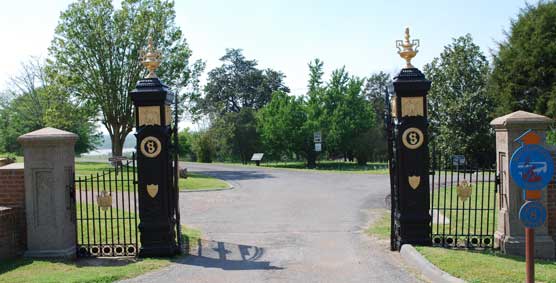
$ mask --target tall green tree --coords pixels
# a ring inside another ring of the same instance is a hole
[[[112,155],[121,155],[124,141],[133,128],[133,108],[128,92],[134,88],[136,82],[146,74],[146,70],[141,66],[138,52],[146,46],[148,36],[151,35],[156,46],[161,51],[163,60],[157,74],[174,92],[179,94],[182,102],[198,87],[197,75],[203,70],[203,63],[198,61],[191,67],[189,63],[191,52],[181,30],[175,23],[174,2],[161,0],[123,0],[119,9],[114,8],[111,0],[78,0],[62,12],[49,51],[52,59],[50,68],[72,94],[96,106],[101,115],[101,122],[106,128],[112,140]]]
[[[302,97],[297,98],[281,91],[278,91],[273,94],[270,102],[257,113],[258,123],[258,128],[265,151],[268,156],[276,160],[280,159],[284,156],[290,156],[294,153],[299,154],[305,157],[309,151],[313,151],[313,148],[304,144],[308,137],[311,137],[312,133],[306,129],[306,125],[307,121],[306,104]]]
[[[537,5],[526,4],[525,8],[521,10],[517,18],[511,21],[510,29],[506,34],[506,38],[498,44],[498,53],[494,54],[491,90],[497,101],[499,115],[518,110],[524,110],[548,116],[554,119],[556,118],[556,45],[555,41],[556,35],[556,1],[539,1]]]
[[[452,42],[444,47],[444,51],[430,63],[425,65],[424,72],[427,78],[433,82],[428,95],[429,105],[429,118],[431,125],[433,143],[438,151],[448,157],[455,154],[465,154],[470,161],[480,164],[488,164],[494,160],[494,145],[493,134],[489,124],[492,118],[493,101],[487,92],[487,84],[489,72],[489,64],[479,46],[474,43],[470,34],[452,39]]]
[[[22,64],[21,72],[10,80],[10,87],[5,93],[0,104],[0,151],[9,152],[20,152],[20,147],[16,138],[23,134],[46,127],[53,127],[76,133],[79,137],[76,143],[75,150],[77,154],[91,151],[100,141],[100,135],[95,126],[95,111],[88,104],[73,98],[66,90],[63,85],[56,84],[46,73],[44,63],[36,58]]]
[[[227,49],[225,55],[220,59],[224,64],[208,72],[208,77],[203,96],[198,96],[194,98],[193,112],[196,117],[208,116],[212,123],[211,131],[214,135],[214,139],[218,141],[224,141],[232,147],[219,147],[223,149],[229,149],[229,153],[225,154],[216,153],[226,159],[235,159],[246,163],[253,153],[259,149],[259,138],[256,128],[256,122],[255,113],[269,102],[274,91],[290,92],[284,83],[284,75],[280,72],[269,69],[262,70],[257,68],[257,62],[244,57],[240,49]]]
[[[391,82],[391,78],[389,74],[380,71],[380,72],[372,74],[366,81],[363,91],[364,95],[371,104],[374,110],[375,116],[375,126],[370,131],[369,135],[373,137],[369,139],[370,143],[369,146],[370,150],[371,160],[386,160],[387,156],[387,145],[384,126],[385,104],[385,94],[387,87]]]

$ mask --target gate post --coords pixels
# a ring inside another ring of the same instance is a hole
[[[394,79],[393,83],[394,95],[392,99],[392,114],[394,118],[394,145],[395,179],[397,199],[395,205],[393,226],[394,235],[392,240],[396,243],[392,245],[400,249],[403,244],[426,245],[431,245],[431,225],[429,187],[429,160],[428,137],[427,104],[426,96],[432,82],[427,80],[421,71],[411,65],[410,60],[418,53],[412,49],[420,44],[415,40],[409,42],[409,29],[405,28],[405,41],[397,41],[400,56],[406,60],[407,64]]]
[[[509,175],[509,161],[513,153],[521,145],[514,141],[528,129],[532,129],[538,134],[543,137],[542,141],[544,144],[544,138],[546,134],[546,130],[553,122],[550,118],[540,115],[523,111],[519,111],[494,119],[490,124],[495,128],[496,136],[497,172],[500,179],[500,183],[498,197],[498,202],[499,208],[497,229],[495,233],[495,245],[501,249],[505,254],[525,256],[525,228],[519,219],[519,209],[524,201],[522,189],[516,185]],[[539,258],[554,258],[554,241],[548,234],[547,223],[542,226],[535,229],[535,256]],[[546,207],[546,192],[540,201]]]
[[[175,95],[156,77],[154,70],[160,65],[160,54],[153,49],[152,41],[149,37],[149,43],[147,53],[142,56],[143,63],[150,72],[147,77],[138,81],[136,87],[130,94],[135,107],[136,132],[137,144],[137,161],[139,212],[140,223],[139,225],[141,246],[139,255],[143,257],[158,256],[172,256],[179,252],[176,242],[176,234],[175,230],[176,220],[174,216],[176,204],[174,197],[172,161],[170,152],[171,120],[171,112],[170,105]]]
[[[76,134],[53,128],[44,128],[18,137],[18,142],[22,144],[24,155],[25,203],[27,232],[27,250],[23,256],[30,257],[45,257],[74,258],[76,254],[76,237],[75,192],[70,188],[74,185],[70,183],[73,178],[75,163],[74,145],[78,138]]]

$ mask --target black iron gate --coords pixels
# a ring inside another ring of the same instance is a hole
[[[485,168],[473,165],[469,160],[461,156],[441,157],[432,151],[431,159],[430,181],[430,199],[431,233],[432,245],[451,248],[463,247],[468,248],[494,248],[494,233],[496,229],[498,209],[497,204],[497,196],[499,181],[495,168]],[[389,165],[391,191],[389,200],[391,208],[391,250],[399,250],[401,242],[399,242],[400,224],[395,220],[399,218],[400,209],[399,204],[399,185],[397,176],[400,164],[396,164],[397,156],[400,152],[399,135],[394,124],[399,122],[392,114],[391,103],[390,99],[393,95],[393,90],[385,90],[385,106],[384,123],[388,145]],[[430,140],[435,140],[433,135]]]
[[[432,223],[432,237],[433,245],[454,248],[460,247],[469,248],[494,248],[494,234],[497,223],[497,196],[499,181],[495,168],[483,168],[473,165],[462,156],[456,156],[445,158],[438,156],[433,156],[432,161],[430,181],[430,196]]]
[[[114,256],[136,256],[139,248],[138,213],[136,163],[134,154],[130,159],[114,162],[114,168],[105,169],[101,173],[91,174],[87,176],[77,176],[74,182],[76,209],[77,237],[77,256],[81,257]]]

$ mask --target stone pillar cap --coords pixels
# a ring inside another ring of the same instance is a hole
[[[489,123],[496,129],[511,128],[523,128],[521,127],[530,128],[546,128],[554,122],[553,120],[545,116],[524,111],[518,111],[496,118]]]
[[[17,140],[21,144],[44,143],[74,143],[78,140],[78,135],[70,132],[50,127],[46,127],[20,136]]]

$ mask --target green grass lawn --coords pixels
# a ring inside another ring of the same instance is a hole
[[[415,248],[433,264],[452,275],[472,283],[502,283],[525,282],[525,265],[524,258],[503,255],[498,251],[483,251],[460,249],[449,249],[437,247],[417,247]],[[556,261],[543,261],[537,260],[535,265],[536,273],[536,282],[547,282],[556,283]],[[384,210],[382,216],[367,229],[368,233],[381,239],[388,239],[390,236],[390,211]]]
[[[99,185],[101,190],[104,189],[109,190],[109,180],[119,180],[119,184],[118,188],[122,188],[126,192],[133,182],[127,180],[133,179],[133,173],[132,169],[129,169],[129,176],[125,166],[117,174],[113,169],[114,168],[110,163],[87,162],[76,162],[76,181],[81,177],[81,180],[92,175],[96,176],[99,175],[101,181],[98,185],[96,182],[88,183],[87,186],[89,188],[93,187],[95,191],[97,190]],[[180,190],[196,190],[219,189],[231,187],[230,185],[223,181],[203,174],[188,172],[188,179],[179,178],[179,184]],[[103,173],[110,171],[110,173],[103,176]],[[77,184],[76,189],[79,189],[79,184]],[[84,184],[81,189],[85,188]]]
[[[496,201],[495,185],[494,182],[480,182],[471,186],[471,193],[470,197],[463,201],[458,197],[456,186],[452,186],[433,190],[430,196],[433,209],[438,213],[433,214],[432,234],[443,234],[449,236],[454,239],[457,237],[459,246],[469,239],[461,237],[464,235],[486,235],[493,236],[497,222],[498,208]],[[443,219],[449,220],[444,223]]]
[[[196,190],[217,189],[221,189],[230,187],[230,185],[222,180],[198,173],[188,172],[188,179],[180,179],[180,190],[192,190],[190,191]]]
[[[453,250],[440,248],[424,247],[415,247],[421,253],[432,263],[452,275],[472,283],[502,283],[525,282],[525,263],[523,258],[502,255],[497,251],[485,251]],[[552,261],[543,261],[537,260],[535,263],[535,276],[536,282],[556,282],[556,262]]]
[[[0,283],[97,283],[112,282],[128,278],[132,278],[144,273],[167,266],[176,258],[155,259],[151,258],[140,259],[136,258],[126,258],[124,259],[83,259],[76,261],[62,261],[23,259],[8,260],[0,262]],[[182,230],[182,236],[194,245],[200,237],[200,231],[193,229],[184,227]]]

